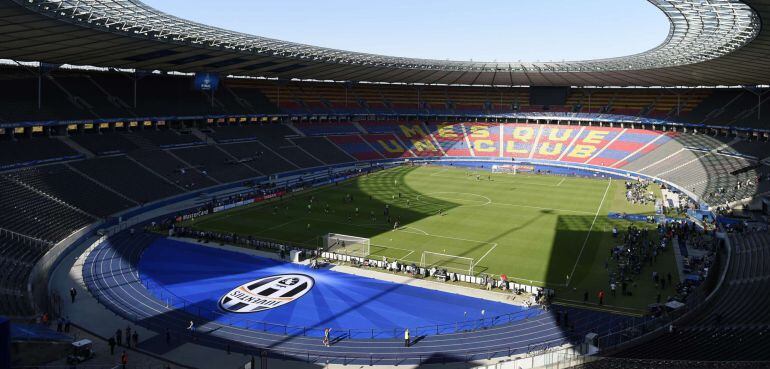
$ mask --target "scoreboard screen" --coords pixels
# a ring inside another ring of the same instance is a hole
[[[194,83],[194,89],[200,91],[213,91],[217,90],[219,83],[220,78],[218,74],[212,73],[207,73],[199,72],[195,74]]]

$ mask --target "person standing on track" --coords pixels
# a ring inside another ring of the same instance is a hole
[[[409,347],[410,345],[410,333],[408,327],[406,330],[405,328],[404,335],[405,343],[405,347]]]
[[[186,329],[190,331],[191,336],[194,341],[195,339],[195,331],[196,329],[193,321],[191,320],[189,323],[188,327]]]
[[[126,369],[128,364],[128,357],[126,351],[123,351],[121,355],[121,364],[123,369]]]
[[[330,328],[326,328],[324,331],[323,343],[325,347],[329,347],[330,345]]]

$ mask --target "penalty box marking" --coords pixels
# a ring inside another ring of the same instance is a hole
[[[493,250],[499,245],[499,243],[476,240],[462,238],[429,233],[420,229],[408,226],[393,230],[393,231],[420,235],[424,236],[455,240],[460,241],[480,244],[491,245],[490,249],[474,264],[474,267]],[[346,225],[364,228],[379,229],[387,231],[389,230],[389,228],[380,226],[363,224],[347,223],[325,220],[320,220],[323,222],[342,225]],[[418,232],[406,230],[408,229],[416,229]],[[389,246],[384,246],[390,248],[399,249]],[[406,249],[402,249],[400,250],[409,251]]]

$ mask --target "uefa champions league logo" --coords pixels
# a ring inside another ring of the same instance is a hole
[[[205,77],[202,82],[201,87],[202,90],[210,90],[212,87],[211,83],[211,79],[210,75],[206,74]]]
[[[247,283],[237,287],[220,298],[219,303],[219,307],[223,310],[234,313],[254,313],[279,307],[299,299],[312,289],[314,285],[314,278],[303,274],[283,274],[263,278],[253,281]]]

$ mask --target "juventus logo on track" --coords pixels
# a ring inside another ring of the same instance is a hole
[[[279,307],[294,301],[300,298],[310,291],[314,285],[314,278],[303,274],[283,274],[263,278],[244,284],[232,290],[220,298],[219,303],[219,307],[226,311],[236,313],[251,313],[258,312]]]

